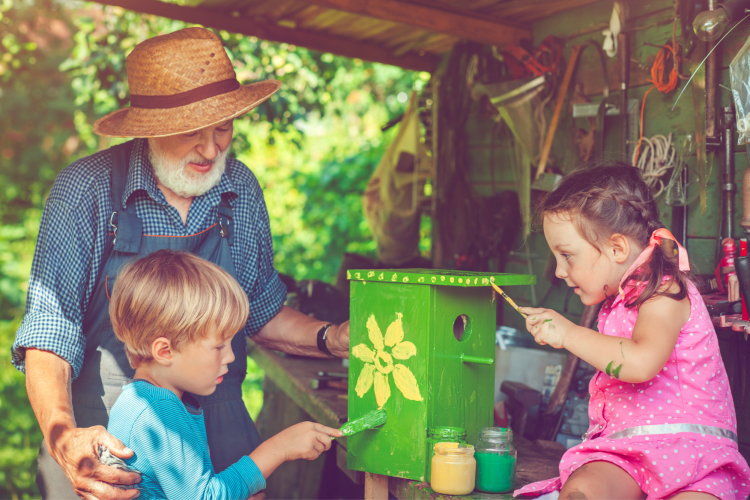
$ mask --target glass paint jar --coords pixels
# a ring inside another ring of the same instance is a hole
[[[474,489],[477,463],[474,457],[474,446],[456,443],[437,443],[434,448],[434,454],[432,458],[430,483],[433,490],[438,493],[449,495],[465,495],[471,493]]]
[[[456,442],[460,444],[466,444],[466,431],[464,428],[450,427],[429,427],[427,433],[427,448],[426,471],[425,480],[430,482],[432,458],[434,454],[434,447],[437,443],[446,442]]]
[[[502,493],[512,491],[514,487],[516,470],[517,450],[513,442],[513,435],[511,429],[496,427],[485,427],[480,430],[479,438],[475,446],[475,457],[477,464],[477,471],[476,486],[478,490],[491,493]]]

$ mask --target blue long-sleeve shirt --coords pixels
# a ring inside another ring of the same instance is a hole
[[[133,456],[124,462],[141,473],[140,499],[171,499],[222,500],[245,499],[266,487],[265,479],[256,465],[248,456],[243,456],[239,461],[216,475],[210,458],[202,410],[191,405],[192,401],[184,403],[170,390],[158,387],[142,380],[136,380],[124,387],[110,413],[108,431],[135,452]]]

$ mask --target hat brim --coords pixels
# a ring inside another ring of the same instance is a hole
[[[125,108],[111,113],[97,120],[93,126],[93,131],[99,135],[109,137],[140,138],[162,137],[192,132],[219,124],[248,112],[272,96],[282,86],[279,80],[267,80],[242,86],[235,91],[216,96],[180,107],[165,109]]]

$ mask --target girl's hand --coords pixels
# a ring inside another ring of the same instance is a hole
[[[565,340],[572,327],[574,329],[576,325],[555,311],[550,309],[525,307],[518,309],[527,315],[526,322],[527,329],[533,336],[536,342],[541,345],[548,344],[557,349],[563,348]]]

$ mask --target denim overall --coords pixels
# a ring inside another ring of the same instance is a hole
[[[112,216],[111,223],[113,231],[105,249],[104,265],[83,320],[82,330],[86,340],[84,362],[80,374],[72,385],[72,403],[77,427],[107,426],[109,411],[122,391],[122,386],[130,381],[135,371],[130,366],[121,342],[115,336],[109,318],[109,300],[117,275],[124,264],[162,249],[188,251],[221,267],[236,279],[235,269],[230,250],[233,240],[233,209],[224,193],[219,206],[216,223],[203,232],[188,236],[142,235],[142,220],[137,216],[132,195],[122,211],[122,203],[128,175],[131,142],[111,148],[113,159],[111,187],[113,208],[119,209]],[[229,366],[223,381],[211,396],[196,396],[203,410],[211,459],[214,469],[218,473],[253,451],[261,442],[261,438],[242,400],[241,384],[247,373],[246,336],[242,332],[234,337],[231,344],[235,359]],[[37,483],[43,498],[66,499],[78,499],[60,467],[47,452],[46,443],[41,445]]]

